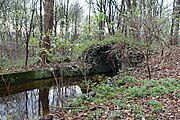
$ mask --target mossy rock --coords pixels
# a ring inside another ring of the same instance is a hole
[[[83,53],[80,57],[80,59],[85,60],[85,63],[90,64],[93,66],[90,68],[90,72],[93,73],[112,73],[113,69],[111,66],[110,61],[106,59],[108,58],[108,53],[111,48],[112,48],[112,44],[108,44],[104,45],[93,45],[84,51]]]
[[[90,69],[90,73],[111,73],[116,74],[119,70],[119,69],[123,70],[124,68],[133,67],[137,65],[139,63],[141,63],[144,58],[144,54],[139,51],[122,42],[118,42],[118,43],[105,44],[101,45],[93,45],[88,48],[84,51],[80,57],[81,60],[84,60],[84,62],[92,65],[92,67]]]
[[[48,70],[38,70],[34,71],[29,71],[23,72],[13,73],[9,73],[0,75],[0,86],[4,86],[4,85],[8,86],[12,84],[18,84],[27,82],[31,82],[31,81],[39,79],[48,78],[52,77],[52,73]]]
[[[77,67],[77,68],[66,67],[62,69],[57,69],[51,70],[47,69],[39,70],[35,70],[23,72],[13,73],[1,74],[0,77],[0,87],[3,86],[15,85],[24,83],[29,82],[36,81],[36,80],[52,78],[56,77],[60,77],[62,76],[66,78],[71,77],[81,77],[83,76],[82,69],[81,69]],[[94,74],[87,72],[86,76],[92,75]]]

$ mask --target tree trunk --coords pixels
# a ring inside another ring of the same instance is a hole
[[[88,32],[90,36],[91,30],[91,3],[92,5],[91,0],[89,0],[89,11],[88,24]]]
[[[68,39],[69,37],[69,32],[68,34],[69,26],[69,17],[68,19],[69,13],[69,0],[67,0],[66,3],[65,17],[65,23],[66,21],[65,25],[66,23],[65,32],[65,38]]]
[[[43,23],[42,10],[42,0],[40,0],[40,35],[39,48],[42,48],[42,43],[43,29]]]
[[[111,20],[112,16],[112,8],[111,10],[112,6],[112,1],[110,0],[108,4],[109,9],[108,14],[107,25],[108,23],[108,32],[111,36],[112,34],[112,26],[111,28],[112,18]]]
[[[55,3],[55,7],[54,18],[54,36],[57,36],[57,32],[58,18],[57,19],[58,12],[58,7],[57,3]]]
[[[174,0],[173,3],[173,7],[172,20],[171,28],[170,35],[171,36],[170,40],[170,44],[173,45],[174,43],[174,37],[173,39],[174,35],[174,24],[175,20],[174,16],[175,12],[175,1],[177,0]]]
[[[47,115],[50,111],[49,106],[49,97],[48,99],[49,93],[49,89],[47,88],[42,88],[44,89],[39,89],[39,99],[42,105],[43,116]]]
[[[26,66],[28,62],[29,52],[29,40],[31,33],[33,25],[34,16],[35,10],[35,8],[33,8],[31,16],[30,27],[28,32],[26,31],[27,32],[26,35],[26,55],[25,60],[25,64]],[[35,6],[35,3],[32,5]]]
[[[19,48],[18,44],[19,46],[19,24],[18,23],[20,19],[19,20],[19,15],[15,14],[15,28],[16,34],[15,41],[16,39],[15,43],[16,41],[16,46],[17,52]],[[18,12],[18,0],[16,2],[16,4],[15,11]]]
[[[180,24],[179,26],[180,18],[180,0],[176,0],[175,14],[175,25],[174,38],[174,45],[178,44],[179,38],[179,30],[180,32],[179,28]]]
[[[50,52],[51,43],[50,42],[50,37],[52,36],[53,24],[53,14],[54,0],[45,0],[44,5],[44,28],[45,38],[43,40],[43,47],[44,49],[42,53],[42,61],[44,65],[48,60],[47,57],[48,57],[48,53]]]

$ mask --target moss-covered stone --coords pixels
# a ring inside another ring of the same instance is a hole
[[[93,66],[89,69],[90,71],[90,73],[111,73],[116,74],[119,70],[125,70],[129,67],[134,67],[139,63],[141,63],[144,58],[144,54],[139,51],[122,42],[117,42],[119,43],[115,43],[100,45],[93,45],[86,49],[80,57],[80,59],[84,60],[86,64],[90,64]]]
[[[67,68],[60,69],[48,70],[50,69],[39,70],[35,70],[23,72],[13,73],[1,74],[0,77],[0,87],[3,86],[15,85],[24,83],[29,82],[31,82],[37,80],[50,78],[57,77],[62,77],[60,76],[67,77],[79,77],[83,76],[82,71],[80,68],[76,68],[66,67]],[[93,75],[90,73],[88,71],[86,75]]]
[[[35,71],[30,71],[15,73],[11,73],[1,74],[0,77],[0,86],[15,84],[18,84],[28,82],[39,79],[48,78],[52,77],[52,73],[48,70],[37,70]]]

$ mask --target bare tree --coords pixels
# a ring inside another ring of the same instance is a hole
[[[180,22],[180,0],[176,0],[176,5],[175,9],[176,13],[175,14],[175,29],[174,38],[174,42],[172,43],[177,44],[178,44],[180,38],[179,35],[180,37],[179,31],[180,33],[180,24],[179,26]]]
[[[39,2],[40,6],[40,12],[39,10],[40,14],[40,28],[39,26],[40,30],[40,35],[39,48],[43,47],[42,46],[42,41],[43,37],[42,39],[43,35],[43,21],[42,8],[42,0],[40,0],[40,4]]]
[[[180,6],[180,0],[174,0],[173,3],[173,8],[172,21],[170,34],[171,38],[170,39],[170,43],[171,45],[175,45],[178,44],[179,30],[179,25],[180,13],[180,9],[179,4]]]
[[[44,65],[48,60],[47,57],[48,57],[48,53],[50,52],[51,43],[50,40],[52,36],[53,24],[53,14],[54,4],[54,0],[45,0],[44,3],[44,30],[45,36],[43,40],[43,47],[44,49],[42,53],[42,61]]]
[[[32,4],[34,7],[32,10],[32,12],[30,22],[29,30],[26,31],[26,42],[25,40],[26,46],[26,53],[25,60],[25,64],[26,66],[28,62],[29,52],[29,41],[31,34],[33,26],[34,15],[35,11],[35,4],[36,6],[37,0],[36,2],[32,1]]]
[[[79,23],[80,23],[82,18],[81,19],[82,15],[82,10],[83,12],[82,8],[78,2],[74,3],[72,6],[71,4],[72,8],[71,6],[71,11],[70,11],[72,14],[72,22],[74,29],[73,28],[72,40],[76,40],[78,37],[78,26],[80,26]]]

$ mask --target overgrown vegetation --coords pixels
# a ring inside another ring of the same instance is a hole
[[[171,118],[175,119],[179,119],[178,107],[179,103],[180,81],[175,79],[171,79],[165,78],[158,80],[138,80],[133,77],[129,76],[125,76],[125,77],[117,79],[113,84],[105,83],[98,84],[97,86],[93,86],[93,91],[97,92],[95,97],[85,97],[85,95],[82,95],[72,100],[69,106],[73,108],[69,112],[65,114],[65,118],[74,119],[127,119],[125,118],[134,119],[149,119],[147,120],[156,119],[167,119]],[[174,98],[174,101],[170,100]],[[173,110],[175,112],[170,112]]]

